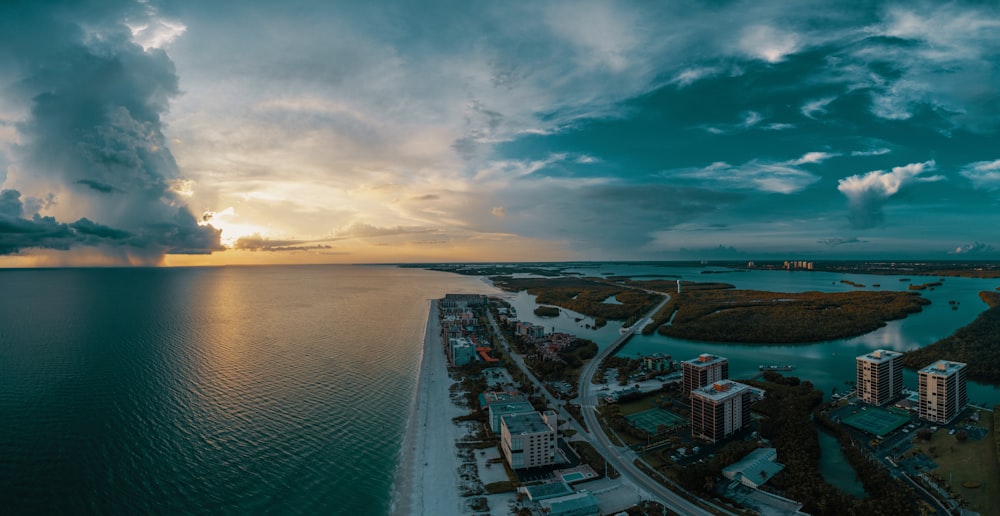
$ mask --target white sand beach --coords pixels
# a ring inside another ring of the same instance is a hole
[[[429,515],[460,514],[464,512],[464,498],[460,496],[458,469],[462,462],[457,455],[456,440],[465,434],[452,420],[464,412],[451,401],[449,387],[454,383],[448,376],[446,359],[443,348],[437,303],[431,300],[425,335],[423,352],[414,401],[407,422],[408,426],[402,449],[402,460],[397,472],[395,497],[392,509],[393,515]]]

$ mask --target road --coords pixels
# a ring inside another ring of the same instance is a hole
[[[593,431],[588,435],[588,439],[598,452],[602,454],[610,464],[633,483],[640,487],[670,509],[684,515],[708,515],[712,513],[691,502],[650,477],[634,464],[636,456],[634,452],[626,447],[615,446],[601,429],[596,410],[598,402],[597,395],[590,386],[601,362],[636,332],[640,332],[650,321],[650,317],[656,314],[670,299],[668,294],[666,299],[654,308],[641,319],[631,326],[629,330],[605,348],[584,367],[579,380],[580,405],[587,426]]]
[[[636,457],[635,453],[626,447],[618,447],[612,444],[609,438],[602,431],[596,415],[597,396],[590,387],[592,379],[601,362],[636,332],[640,332],[651,319],[670,299],[668,294],[666,299],[655,307],[642,318],[631,326],[629,330],[607,346],[584,367],[579,380],[579,397],[581,408],[586,424],[590,431],[584,431],[530,371],[525,364],[522,357],[513,351],[489,311],[489,321],[496,335],[498,335],[508,354],[525,375],[543,394],[551,405],[558,407],[559,416],[567,419],[580,437],[585,438],[622,476],[624,480],[644,490],[650,498],[660,502],[673,511],[687,515],[711,515],[712,513],[689,501],[648,476],[633,463]],[[723,513],[729,512],[715,506]]]
[[[584,430],[568,412],[564,409],[564,403],[556,399],[548,390],[544,384],[533,375],[524,362],[523,357],[515,352],[511,347],[495,321],[491,311],[487,310],[488,319],[495,335],[496,335],[504,347],[507,353],[526,377],[532,382],[535,387],[537,392],[544,396],[550,406],[555,407],[559,418],[567,421],[571,428],[575,430],[578,434],[587,434]]]

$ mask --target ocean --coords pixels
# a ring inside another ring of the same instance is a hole
[[[388,514],[392,500],[400,448],[419,367],[429,300],[451,292],[493,292],[483,280],[446,273],[384,266],[273,266],[265,267],[0,270],[0,512],[15,514],[84,513],[249,514]],[[627,356],[664,351],[682,360],[706,351],[730,357],[733,378],[755,374],[759,362],[795,365],[794,375],[812,381],[828,395],[852,379],[855,355],[880,347],[902,351],[931,343],[973,320],[985,307],[977,292],[997,288],[998,280],[947,278],[942,286],[921,293],[933,302],[924,311],[857,338],[802,345],[760,346],[685,341],[656,335],[636,337],[618,353]],[[702,275],[702,269],[603,264],[578,271],[590,275],[678,276],[689,281],[727,281],[739,287],[778,291],[847,290],[841,278],[881,289],[906,290],[899,277],[763,271]],[[592,339],[603,347],[619,335],[615,323],[598,330],[587,329],[588,318],[564,311],[558,318],[537,319],[533,295],[506,293],[524,319]],[[1000,403],[1000,387],[970,383],[969,400],[988,405]],[[853,475],[848,470],[843,476],[838,485],[850,492]],[[915,389],[914,374],[907,372],[903,383]],[[932,280],[914,277],[915,284]]]
[[[422,270],[374,266],[274,266],[266,267],[0,270],[0,506],[5,514],[81,513],[298,514],[386,514],[390,509],[400,445],[418,371],[429,300],[451,292],[489,292],[480,279]]]

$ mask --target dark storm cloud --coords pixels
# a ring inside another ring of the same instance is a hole
[[[172,62],[164,51],[154,48],[145,49],[132,41],[126,21],[150,16],[153,8],[147,3],[106,1],[102,2],[6,3],[0,7],[0,30],[6,42],[0,48],[0,77],[11,85],[5,93],[29,107],[26,118],[15,125],[23,143],[15,150],[26,184],[83,185],[87,189],[68,189],[70,193],[55,193],[61,206],[86,206],[87,217],[68,225],[48,217],[37,217],[8,223],[31,231],[14,236],[0,235],[1,239],[17,240],[17,245],[5,245],[5,249],[34,247],[64,249],[77,245],[102,245],[112,241],[135,248],[126,251],[154,261],[164,253],[201,253],[222,250],[217,229],[200,225],[168,185],[180,174],[163,134],[161,118],[173,96],[178,94],[178,80]],[[22,235],[39,235],[37,242]],[[44,237],[57,228],[58,236]]]
[[[23,218],[23,208],[18,190],[0,190],[0,255],[15,254],[30,248],[66,250],[79,246],[102,247],[108,249],[128,248],[132,255],[153,257],[164,250],[177,254],[199,254],[207,252],[218,238],[218,232],[207,238],[202,228],[192,231],[193,223],[190,213],[185,209],[178,209],[172,219],[145,225],[137,233],[107,226],[83,218],[71,223],[61,223],[52,217],[43,217],[36,214],[29,218]]]
[[[75,182],[88,187],[94,190],[102,193],[106,193],[121,192],[121,191],[113,186],[93,180],[82,179]]]
[[[23,206],[20,200],[20,192],[7,189],[9,190],[0,190],[0,216],[4,216],[12,218],[21,218],[23,211]]]

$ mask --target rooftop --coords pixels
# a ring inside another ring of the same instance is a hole
[[[728,466],[723,469],[723,475],[727,478],[735,480],[741,477],[745,477],[757,485],[765,483],[776,474],[784,469],[784,465],[775,462],[777,454],[775,448],[759,448],[750,452],[740,460]]]
[[[449,338],[450,345],[454,347],[472,347],[473,345],[471,341],[464,337],[457,338]]]
[[[857,359],[860,360],[877,363],[885,362],[893,359],[897,357],[901,357],[902,353],[889,350],[880,349],[858,356]]]
[[[497,403],[505,403],[523,401],[527,401],[526,397],[514,389],[513,391],[492,391],[481,393],[479,397],[480,406],[485,407]]]
[[[693,365],[697,367],[703,367],[724,362],[728,360],[727,358],[708,354],[702,354],[696,358],[683,361],[685,363]]]
[[[553,430],[547,423],[540,412],[529,412],[525,413],[519,413],[502,416],[502,420],[507,427],[511,434],[539,433]]]
[[[490,405],[490,409],[494,415],[509,416],[514,414],[527,413],[534,413],[535,411],[534,407],[528,401],[514,401],[516,402],[496,403]]]
[[[599,503],[596,497],[592,494],[586,491],[582,491],[573,494],[561,497],[544,500],[539,503],[544,507],[548,509],[550,514],[588,514],[586,513],[598,514]]]
[[[709,399],[715,401],[720,401],[745,392],[749,392],[749,386],[729,380],[721,380],[710,385],[704,386],[693,390],[692,395],[696,394],[700,397]]]
[[[574,492],[565,481],[553,481],[531,486],[527,486],[525,489],[530,500],[536,501],[568,495]]]
[[[940,375],[949,376],[966,367],[967,364],[958,362],[954,362],[943,360],[939,360],[919,370],[919,373],[934,375]]]

